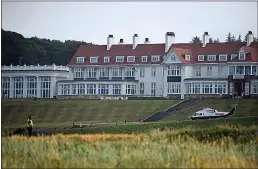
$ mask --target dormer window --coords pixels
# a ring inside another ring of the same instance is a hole
[[[186,54],[185,56],[185,60],[188,61],[190,61],[190,55]]]
[[[198,55],[198,61],[204,61],[204,55]]]
[[[90,57],[90,63],[97,63],[98,61],[98,57]]]
[[[231,60],[233,60],[236,56],[237,58],[237,54],[231,54]]]
[[[127,62],[135,62],[135,56],[127,56]]]
[[[104,59],[104,63],[108,63],[110,61],[110,57],[109,56],[105,56]]]
[[[142,62],[147,62],[148,56],[142,56]]]
[[[79,63],[84,63],[84,57],[79,56],[76,58],[76,62]]]
[[[227,61],[227,55],[219,55],[219,61]]]
[[[158,55],[154,55],[151,57],[151,61],[154,62],[158,62],[160,60],[160,56]]]
[[[124,56],[116,56],[116,62],[124,62]]]
[[[208,61],[216,61],[216,55],[208,55]]]
[[[240,54],[239,52],[239,60],[245,60],[245,53],[241,52]]]

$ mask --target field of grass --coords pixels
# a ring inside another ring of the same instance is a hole
[[[2,167],[5,168],[107,168],[167,168],[257,168],[257,145],[258,139],[255,135],[256,131],[256,126],[242,127],[236,127],[221,125],[217,125],[215,129],[200,129],[200,130],[189,128],[174,130],[168,130],[162,131],[156,130],[148,132],[144,134],[115,134],[77,135],[59,135],[48,137],[34,137],[30,138],[15,136],[2,138]],[[230,133],[226,136],[220,133]]]
[[[96,123],[103,122],[122,122],[125,120],[128,122],[137,122],[139,118],[142,119],[146,118],[159,110],[164,110],[179,102],[180,101],[168,100],[118,100],[120,101],[112,100],[101,101],[99,100],[56,100],[52,99],[48,100],[42,100],[38,99],[37,101],[29,100],[2,100],[2,120],[4,123],[4,127],[18,127],[23,126],[26,122],[28,115],[32,115],[34,122],[36,126],[44,127],[65,126],[71,126],[73,122],[92,122]]]

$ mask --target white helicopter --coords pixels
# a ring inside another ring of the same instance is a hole
[[[219,112],[215,109],[209,108],[203,108],[203,109],[198,111],[188,118],[191,118],[192,120],[201,119],[211,119],[215,118],[226,117],[232,115],[236,109],[236,107],[239,105],[237,104],[229,111],[231,112]]]

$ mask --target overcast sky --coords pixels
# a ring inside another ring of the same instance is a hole
[[[2,2],[2,28],[5,30],[10,30],[21,34],[26,37],[36,36],[42,38],[55,39],[64,41],[69,39],[76,40],[81,40],[98,44],[106,44],[106,38],[109,34],[113,34],[115,38],[115,42],[118,42],[120,38],[124,39],[125,43],[132,43],[132,35],[136,33],[140,36],[140,41],[144,42],[144,38],[148,37],[152,43],[164,43],[164,37],[166,32],[174,32],[176,36],[176,42],[188,43],[194,35],[201,37],[204,32],[208,31],[211,37],[218,38],[222,41],[224,41],[228,32],[233,32],[237,37],[240,33],[243,37],[250,29],[257,38],[257,2],[192,2],[132,2],[95,2],[97,3],[89,2]]]

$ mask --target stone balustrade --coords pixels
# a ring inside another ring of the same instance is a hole
[[[1,70],[4,71],[15,71],[30,70],[34,71],[39,70],[50,70],[57,71],[55,70],[62,71],[69,71],[69,68],[66,66],[61,66],[63,65],[58,66],[54,64],[50,65],[40,65],[38,64],[37,66],[33,65],[26,65],[20,66],[22,65],[12,66],[12,64],[9,66],[5,66],[5,65],[1,67]]]

